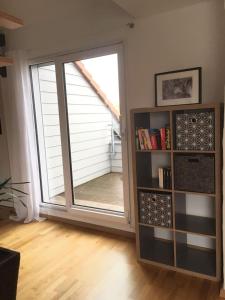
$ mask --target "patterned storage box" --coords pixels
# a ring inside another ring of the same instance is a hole
[[[215,191],[215,160],[213,155],[205,154],[181,154],[175,155],[174,162],[174,182],[176,190],[181,190],[193,192],[214,193]]]
[[[167,227],[172,227],[172,200],[171,194],[164,194],[154,193],[140,192],[139,195],[139,214],[140,222],[146,224]]]
[[[195,150],[210,151],[214,150],[215,136],[214,112],[194,112],[189,113],[180,113],[176,114],[176,150]]]

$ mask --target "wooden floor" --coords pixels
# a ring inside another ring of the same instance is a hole
[[[124,211],[123,188],[122,173],[109,173],[89,181],[81,185],[74,188],[75,204],[83,206],[99,208],[121,212],[125,212]],[[66,204],[65,195],[66,194],[62,193],[50,199],[50,203],[57,204],[65,206]]]
[[[73,226],[51,221],[28,224],[16,224],[8,221],[0,222],[0,246],[14,249],[21,252],[21,264],[18,289],[18,300],[93,300],[213,300],[218,299],[218,284],[169,271],[162,270],[155,267],[146,268],[136,262],[134,241],[130,239],[95,231],[80,229]]]

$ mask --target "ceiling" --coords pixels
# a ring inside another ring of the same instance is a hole
[[[137,18],[150,16],[161,13],[188,6],[196,4],[200,2],[211,1],[209,0],[111,0],[114,2],[124,10],[130,15],[133,17]]]
[[[109,19],[118,16],[124,16],[129,18],[128,13],[125,11],[111,0],[0,0],[0,10],[4,11],[8,13],[16,16],[24,20],[26,26],[36,24],[42,25],[44,21],[45,22],[51,24],[52,20],[59,22],[65,22],[72,18],[74,22],[78,19],[82,19],[85,22],[89,21],[89,18],[95,18],[97,13],[99,19],[102,16],[108,16]]]
[[[222,0],[63,0],[20,0],[0,0],[0,9],[4,11],[24,19],[26,25],[47,23],[51,23],[51,20],[63,21],[64,20],[81,18],[85,20],[85,16],[88,14],[92,18],[97,13],[100,17],[103,15],[107,16],[112,19],[114,19],[118,16],[128,18],[133,17],[137,18],[146,17],[165,12],[207,1],[224,1]],[[60,11],[60,17],[58,16]]]

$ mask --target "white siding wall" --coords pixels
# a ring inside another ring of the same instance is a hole
[[[65,72],[69,121],[73,179],[74,187],[110,172],[121,172],[122,163],[118,161],[121,156],[121,148],[116,159],[115,156],[111,166],[110,155],[111,129],[112,120],[117,123],[110,112],[79,71],[75,67],[73,63],[65,64]],[[49,195],[52,197],[60,193],[64,192],[64,188],[61,145],[58,109],[56,83],[55,70],[54,66],[39,67],[39,79],[43,120],[43,129],[46,152],[46,157],[49,186]]]

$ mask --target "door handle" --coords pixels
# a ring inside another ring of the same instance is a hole
[[[120,120],[120,125],[121,135],[125,140],[126,138],[126,125],[124,119],[124,117],[123,119],[121,114],[119,118]]]

